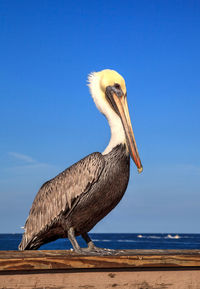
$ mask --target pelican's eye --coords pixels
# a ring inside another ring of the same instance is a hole
[[[121,88],[120,84],[116,83],[115,82],[114,87],[117,89],[121,89]]]
[[[121,85],[119,83],[115,83],[112,87],[115,94],[120,98],[121,98],[125,95],[124,94],[122,90]]]

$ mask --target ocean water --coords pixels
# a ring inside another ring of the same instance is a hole
[[[94,242],[96,246],[105,248],[116,249],[200,249],[200,234],[180,234],[164,233],[160,234],[134,233],[116,233],[112,234],[102,233],[92,233],[89,234],[91,238]],[[0,234],[0,250],[17,250],[23,234]],[[68,239],[58,239],[58,240],[44,245],[39,248],[42,250],[67,250],[72,248],[72,247]],[[85,247],[86,245],[82,238],[78,237],[77,239],[81,247]]]

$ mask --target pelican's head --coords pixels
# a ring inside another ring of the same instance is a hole
[[[127,97],[126,86],[124,78],[119,74],[113,70],[106,69],[99,72],[94,72],[89,75],[89,86],[91,94],[97,107],[107,118],[109,122],[111,129],[111,137],[110,146],[113,147],[113,143],[117,144],[124,141],[127,146],[129,152],[138,169],[139,172],[142,172],[143,168],[139,156],[133,131],[130,118],[129,113],[127,102]],[[115,143],[117,139],[118,143]],[[114,140],[113,142],[112,137]]]

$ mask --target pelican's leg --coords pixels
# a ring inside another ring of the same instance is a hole
[[[68,231],[67,234],[68,238],[70,241],[73,247],[75,252],[79,253],[83,252],[82,251],[75,237],[74,230],[72,226]]]
[[[94,244],[93,242],[87,233],[83,233],[82,236],[83,238],[86,242],[88,246],[87,250],[89,251],[93,251],[96,247],[97,248]]]
[[[87,248],[82,248],[82,250],[86,251],[84,252],[88,252],[93,254],[97,254],[108,255],[115,254],[118,252],[115,250],[102,248],[96,247],[92,241],[87,233],[83,233],[82,236],[83,238],[86,242],[88,246]]]

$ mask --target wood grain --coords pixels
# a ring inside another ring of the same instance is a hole
[[[73,252],[64,250],[60,250],[58,251],[0,251],[0,272],[9,271],[20,271],[49,270],[58,270],[63,269],[67,270],[76,269],[103,269],[110,268],[114,269],[121,268],[156,268],[179,268],[185,268],[196,267],[196,269],[200,269],[200,250],[131,250],[119,251],[117,255],[107,256],[88,256],[79,255]]]

